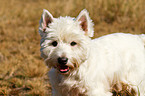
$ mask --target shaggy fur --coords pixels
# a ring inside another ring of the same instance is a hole
[[[144,49],[145,41],[145,35],[136,35],[119,33],[107,35],[102,37],[91,40],[90,37],[94,36],[93,35],[93,25],[92,21],[89,16],[88,12],[85,10],[81,11],[81,12],[77,18],[68,17],[64,17],[54,18],[48,11],[44,9],[40,23],[39,32],[41,36],[41,56],[45,59],[46,65],[50,67],[51,69],[49,73],[50,81],[52,88],[52,95],[55,96],[112,96],[114,91],[112,88],[116,88],[118,90],[123,90],[123,85],[127,85],[126,89],[136,96],[145,96],[145,47]]]

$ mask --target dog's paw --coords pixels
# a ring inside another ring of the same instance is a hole
[[[112,85],[111,91],[113,94],[113,96],[138,96],[137,88],[134,87],[134,86],[121,82],[119,82]]]

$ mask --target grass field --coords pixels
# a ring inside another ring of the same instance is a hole
[[[51,95],[51,88],[48,82],[49,79],[46,74],[49,69],[45,66],[44,61],[40,57],[40,53],[39,51],[40,47],[39,43],[40,37],[38,31],[39,22],[42,12],[44,8],[48,10],[52,13],[54,17],[64,16],[68,15],[71,16],[76,17],[81,10],[85,8],[89,11],[90,15],[94,22],[95,34],[94,38],[107,34],[117,32],[121,32],[137,34],[145,33],[145,0],[0,0],[0,95],[12,95],[40,96]]]

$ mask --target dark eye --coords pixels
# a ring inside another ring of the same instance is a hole
[[[73,41],[73,42],[70,43],[71,46],[75,46],[77,43]]]
[[[55,48],[56,47],[58,43],[56,42],[58,41],[53,41],[52,44]]]

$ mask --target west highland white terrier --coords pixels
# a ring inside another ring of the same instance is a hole
[[[133,95],[119,95],[122,96],[145,96],[145,46],[144,48],[145,42],[145,35],[137,35],[118,33],[108,35],[97,38],[92,40],[90,37],[93,37],[93,33],[94,33],[92,20],[90,18],[88,13],[85,9],[81,11],[77,18],[73,18],[68,16],[64,17],[54,18],[48,11],[44,9],[40,23],[39,32],[41,36],[41,55],[45,60],[46,65],[50,67],[49,75],[50,81],[52,88],[52,95],[55,96],[110,96],[114,95],[113,90],[120,90],[120,92],[124,90],[129,93],[124,93]],[[116,92],[115,94],[120,94]]]

